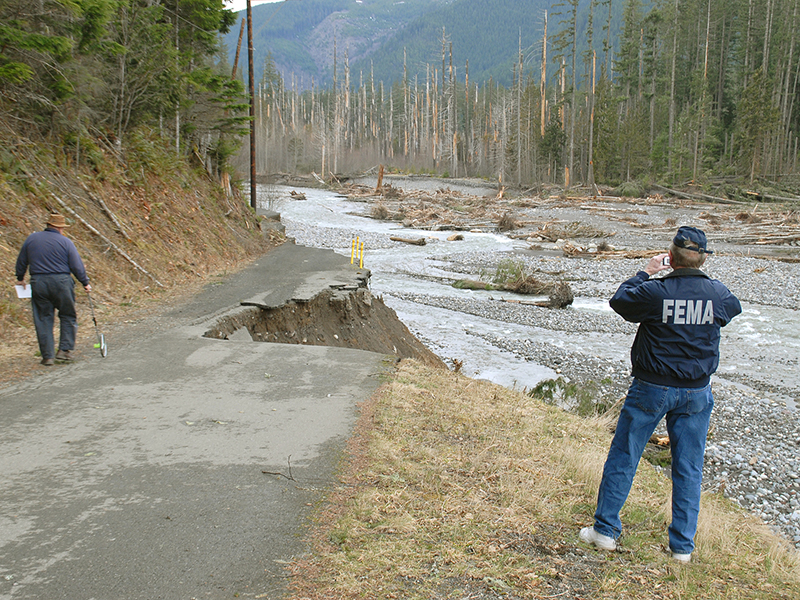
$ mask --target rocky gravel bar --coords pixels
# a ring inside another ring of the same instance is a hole
[[[800,350],[794,346],[776,359],[768,344],[761,347],[744,338],[725,351],[749,368],[726,369],[726,354],[713,380],[715,403],[704,468],[704,486],[707,491],[721,493],[758,516],[800,549],[800,415],[796,407],[800,400]],[[426,305],[561,334],[574,342],[559,345],[535,339],[516,340],[482,334],[484,340],[519,357],[550,368],[567,381],[591,387],[605,406],[623,397],[630,381],[628,351],[637,327],[612,313],[597,314],[571,309],[557,310],[441,295],[382,290],[383,294]],[[524,262],[527,271],[543,279],[568,282],[576,297],[609,299],[620,283],[645,266],[646,259],[610,258],[568,258],[560,251],[563,244],[519,241],[512,252],[461,252],[452,245],[429,239],[428,260],[452,280],[474,278],[496,269],[499,263],[510,258]],[[800,303],[800,265],[748,254],[764,253],[762,248],[740,246],[712,234],[710,239],[717,252],[703,269],[712,277],[722,280],[743,303],[785,311],[790,322],[782,327],[798,327]],[[594,218],[595,226],[613,228],[615,236],[610,239],[616,249],[666,251],[670,234],[627,227]],[[303,244],[337,249],[346,248],[354,232],[287,221],[287,233]],[[411,277],[428,277],[402,261],[402,246],[366,229],[360,234],[370,248],[398,248],[396,268]],[[657,224],[672,214],[683,223],[696,223],[701,208],[673,212],[667,207],[647,207],[647,218]],[[575,340],[591,334],[609,337],[609,352],[584,352]],[[588,216],[556,208],[547,213],[564,220]],[[590,249],[598,240],[569,240]],[[415,332],[423,341],[430,332]],[[623,211],[626,205],[620,202],[614,209]],[[547,212],[539,207],[537,217]],[[723,344],[728,333],[723,329]]]

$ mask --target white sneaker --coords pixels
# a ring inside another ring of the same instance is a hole
[[[586,527],[580,530],[579,536],[581,540],[589,544],[593,544],[599,549],[612,551],[616,550],[616,540],[612,537],[601,534],[595,531],[594,527]]]
[[[691,553],[684,553],[670,552],[673,559],[682,563],[687,563],[691,562]]]

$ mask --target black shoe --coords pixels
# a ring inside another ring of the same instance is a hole
[[[59,361],[66,361],[64,362],[72,361],[74,358],[71,351],[65,350],[59,350],[56,354],[55,359]]]
[[[48,366],[53,366],[54,364],[54,359],[52,358],[43,358],[40,363],[41,365]]]

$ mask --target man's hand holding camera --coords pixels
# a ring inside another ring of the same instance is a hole
[[[663,253],[652,258],[645,267],[644,270],[648,275],[652,276],[661,271],[666,270],[671,268],[670,261],[670,257],[669,253]]]

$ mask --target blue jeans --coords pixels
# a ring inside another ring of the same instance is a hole
[[[649,383],[635,378],[628,391],[604,468],[598,495],[594,529],[599,533],[617,539],[621,533],[620,512],[628,496],[637,467],[643,451],[660,420],[665,416],[672,455],[672,522],[668,529],[670,550],[677,553],[689,553],[693,551],[699,509],[705,445],[713,404],[713,398],[710,384],[701,389],[669,387]]]
[[[31,286],[33,318],[42,359],[54,358],[54,313],[57,309],[60,325],[59,349],[69,351],[74,348],[77,328],[77,320],[75,304],[74,281],[71,275],[65,274],[52,274],[48,275],[31,275],[30,282]]]

